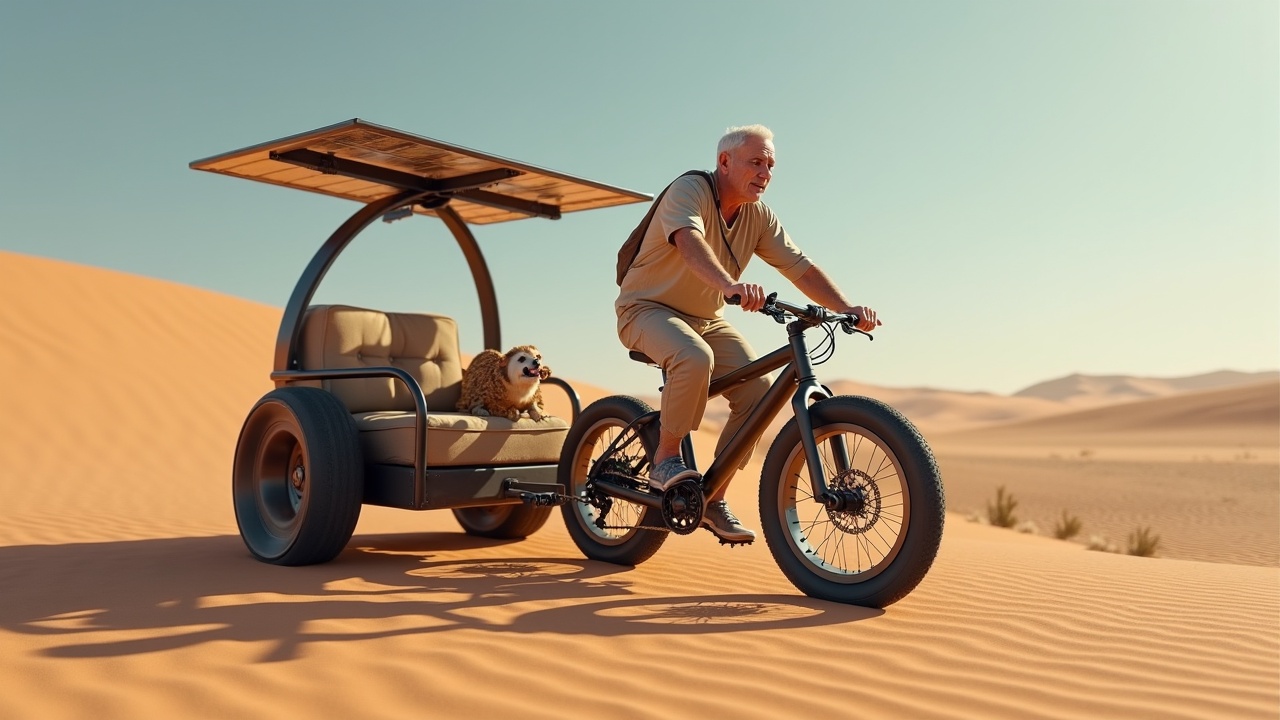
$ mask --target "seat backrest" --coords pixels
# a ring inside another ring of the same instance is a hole
[[[453,412],[461,392],[462,367],[456,322],[448,316],[424,313],[394,313],[342,305],[317,305],[309,308],[304,317],[299,350],[301,369],[310,370],[380,366],[393,366],[405,370],[421,384],[429,409],[434,412]],[[338,396],[353,413],[375,411],[415,409],[412,398],[402,383],[391,378],[325,380],[308,384],[322,387]]]

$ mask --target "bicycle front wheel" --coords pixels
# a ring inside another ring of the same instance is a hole
[[[811,477],[798,424],[794,418],[784,427],[767,453],[760,486],[760,512],[765,538],[780,569],[799,590],[812,597],[880,609],[906,596],[922,581],[940,548],[946,503],[939,471],[929,447],[914,426],[893,408],[868,397],[838,396],[815,403],[810,410],[818,453],[831,497],[825,500],[813,496]]]

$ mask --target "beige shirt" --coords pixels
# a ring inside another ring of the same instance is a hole
[[[752,256],[756,254],[793,283],[813,265],[812,261],[794,244],[771,209],[762,202],[743,204],[731,227],[724,221],[709,185],[702,176],[691,175],[678,178],[667,191],[655,213],[635,260],[625,276],[615,307],[619,319],[634,306],[657,303],[694,318],[709,319],[721,317],[725,303],[720,293],[703,282],[689,270],[671,238],[681,228],[692,228],[702,233],[712,253],[732,278],[738,281]]]

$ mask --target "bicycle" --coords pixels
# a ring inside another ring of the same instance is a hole
[[[560,506],[571,538],[587,558],[623,565],[638,565],[653,556],[671,534],[688,534],[700,527],[706,498],[721,489],[789,399],[794,414],[767,449],[760,482],[759,503],[763,533],[774,560],[795,588],[814,598],[881,609],[907,596],[926,575],[939,549],[944,524],[945,500],[940,473],[928,444],[910,421],[889,405],[865,396],[835,396],[817,381],[813,368],[834,354],[836,326],[848,334],[871,335],[856,329],[857,318],[814,305],[799,305],[781,300],[772,292],[760,312],[787,326],[789,343],[709,383],[709,397],[716,397],[736,383],[781,370],[764,398],[698,480],[685,480],[661,494],[649,488],[647,474],[658,438],[659,413],[641,400],[627,396],[607,396],[586,407],[571,426],[561,456],[558,479],[567,496]],[[804,333],[819,327],[827,334],[812,358]],[[681,445],[686,465],[697,469],[690,438]],[[652,359],[633,351],[631,358],[654,366]]]

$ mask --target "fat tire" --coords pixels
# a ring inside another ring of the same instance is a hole
[[[815,435],[821,436],[823,428],[835,424],[850,424],[865,428],[879,437],[898,459],[902,475],[902,484],[909,496],[910,509],[903,521],[903,543],[889,564],[865,581],[838,582],[822,577],[810,562],[799,558],[805,554],[797,550],[780,508],[781,487],[788,464],[796,452],[803,453],[798,423],[794,418],[787,423],[772,444],[766,456],[760,486],[760,513],[765,539],[778,566],[797,589],[812,597],[865,607],[882,608],[900,600],[912,591],[927,574],[940,546],[945,516],[945,498],[940,472],[929,446],[912,423],[890,406],[872,398],[852,396],[839,396],[816,402],[810,409]]]
[[[242,539],[253,556],[262,561],[278,565],[299,566],[329,562],[343,550],[351,538],[359,518],[363,496],[363,460],[355,422],[344,404],[335,396],[321,388],[289,386],[273,390],[262,397],[248,415],[238,438],[233,468],[233,504]],[[304,466],[305,488],[290,499],[290,473],[299,458]]]
[[[559,466],[559,481],[570,495],[581,494],[588,467],[583,464],[590,461],[580,455],[590,450],[585,444],[594,444],[594,435],[612,426],[620,430],[638,418],[655,411],[644,401],[628,396],[609,396],[596,401],[583,410],[571,426],[563,448]],[[653,556],[666,540],[669,533],[664,530],[633,529],[618,542],[607,542],[597,534],[593,526],[589,526],[577,501],[568,501],[561,508],[568,533],[581,552],[590,559],[626,566],[638,565]],[[637,523],[652,526],[663,526],[661,511],[646,506]],[[643,434],[646,456],[651,464],[654,448],[651,435]]]
[[[546,523],[552,511],[552,507],[507,504],[453,509],[455,518],[466,533],[473,536],[497,539],[524,539],[538,530]]]

